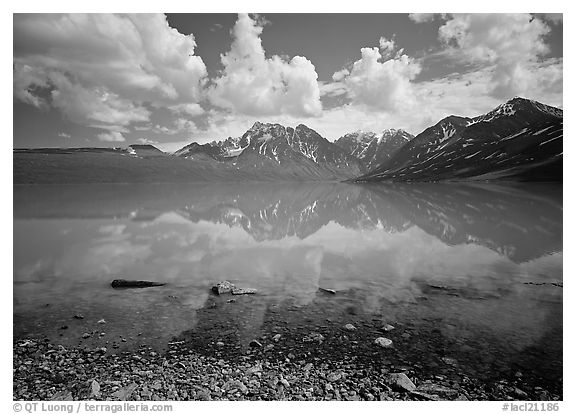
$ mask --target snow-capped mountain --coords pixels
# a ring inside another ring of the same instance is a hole
[[[348,153],[358,158],[364,165],[365,170],[369,171],[373,169],[392,158],[398,151],[401,148],[411,140],[414,136],[401,129],[388,129],[379,134],[371,132],[358,131],[346,134],[335,141],[334,143],[343,149]]]
[[[341,148],[333,144],[313,130],[301,124],[294,128],[276,124],[255,122],[253,126],[240,137],[203,145],[193,143],[175,152],[176,156],[196,159],[200,155],[219,161],[232,161],[238,169],[260,170],[264,175],[273,175],[277,178],[281,177],[296,179],[333,179],[352,178],[363,172],[361,162]]]
[[[450,179],[494,179],[513,178],[536,180],[562,180],[562,170],[563,110],[522,98],[514,98],[486,114],[471,118],[452,116],[445,118],[435,125],[425,130],[398,151],[394,157],[369,173],[359,178],[360,181],[401,180],[434,181]]]

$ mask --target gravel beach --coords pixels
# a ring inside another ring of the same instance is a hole
[[[226,344],[216,343],[211,356],[199,353],[181,341],[171,343],[166,351],[161,353],[143,345],[135,352],[112,353],[106,348],[79,348],[70,349],[41,340],[19,340],[14,343],[14,381],[13,396],[15,400],[170,400],[362,400],[375,401],[410,400],[558,400],[562,397],[537,386],[527,386],[520,377],[510,380],[487,382],[461,375],[424,375],[417,369],[405,366],[375,364],[359,356],[345,356],[336,358],[320,357],[302,350],[316,348],[321,338],[314,335],[306,347],[290,352],[278,345],[283,339],[271,338],[253,342],[251,348],[242,354],[222,356]]]

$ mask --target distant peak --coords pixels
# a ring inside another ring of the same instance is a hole
[[[403,129],[399,128],[399,129],[394,128],[390,128],[388,129],[384,129],[382,133],[385,135],[391,136],[396,135],[404,135],[409,134]]]
[[[523,97],[517,96],[516,96],[506,102],[507,103],[524,103],[531,104],[535,102],[537,102]]]

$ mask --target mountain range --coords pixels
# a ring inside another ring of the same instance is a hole
[[[467,179],[479,180],[500,179],[518,179],[542,181],[562,179],[562,166],[563,110],[522,98],[514,98],[483,115],[472,118],[452,116],[443,119],[435,125],[426,129],[401,148],[393,157],[368,173],[358,178],[358,181],[433,181]]]
[[[203,144],[193,142],[173,153],[165,153],[151,145],[131,145],[127,148],[56,148],[14,150],[14,183],[71,182],[179,182],[230,180],[281,181],[432,181],[455,180],[491,180],[562,181],[563,110],[534,101],[516,97],[485,114],[472,118],[451,115],[415,136],[401,129],[389,129],[379,133],[364,131],[349,133],[331,142],[303,123],[293,128],[277,124],[256,122],[241,136]],[[72,177],[66,174],[77,165],[84,167]],[[76,153],[76,160],[61,156]]]

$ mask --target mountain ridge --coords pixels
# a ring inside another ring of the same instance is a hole
[[[356,179],[356,181],[434,181],[468,179],[503,179],[562,180],[562,159],[563,113],[561,109],[523,98],[516,97],[486,113],[473,118],[461,117],[452,115],[441,120],[436,124],[424,130],[397,152],[393,158],[371,171]]]
[[[166,153],[149,144],[133,144],[125,148],[50,148],[14,149],[14,183],[67,182],[139,182],[147,180],[151,182],[239,180],[271,181],[433,181],[456,180],[497,180],[562,181],[563,153],[563,110],[529,99],[515,97],[476,117],[447,116],[414,137],[402,129],[390,129],[377,133],[360,130],[346,134],[332,142],[304,124],[293,127],[257,121],[241,136],[203,144],[193,142],[172,153]],[[71,168],[83,172],[70,177]]]

